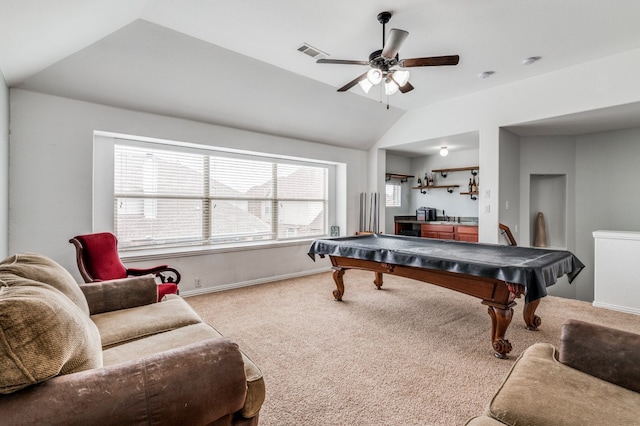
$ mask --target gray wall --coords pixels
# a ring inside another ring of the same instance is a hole
[[[600,230],[640,231],[640,200],[638,196],[640,184],[640,128],[584,135],[576,138],[576,188],[575,253],[590,268],[576,287],[577,299],[593,301],[593,286],[594,242],[592,231]]]
[[[459,192],[467,192],[468,181],[471,176],[470,172],[458,172],[450,173],[446,179],[437,174],[435,178],[435,185],[457,184],[461,186],[449,194],[445,189],[429,189],[426,194],[422,194],[419,190],[411,188],[416,186],[418,177],[423,179],[425,172],[429,173],[434,169],[454,168],[472,166],[478,166],[478,149],[450,152],[448,156],[432,155],[409,158],[392,155],[387,152],[386,157],[386,168],[387,172],[403,173],[416,176],[402,185],[403,200],[401,208],[386,208],[385,233],[393,234],[395,230],[393,216],[398,215],[415,215],[416,208],[423,207],[435,207],[439,216],[445,211],[448,216],[478,217],[479,200],[473,200],[468,196],[462,196]],[[481,182],[482,176],[481,171],[478,175],[478,181]]]
[[[534,211],[530,210],[531,175],[566,175],[564,207],[566,214],[566,249],[571,250],[587,267],[571,285],[564,277],[555,285],[549,288],[549,294],[593,302],[594,290],[594,243],[592,232],[598,230],[640,231],[640,200],[635,195],[640,184],[640,169],[637,164],[640,159],[640,128],[605,132],[576,136],[551,136],[519,137],[505,130],[501,130],[500,139],[500,222],[509,224],[513,232],[518,226],[519,234],[516,238],[520,246],[531,246]],[[506,211],[505,204],[508,199],[510,208]]]
[[[427,190],[427,194],[423,194],[418,190],[411,190],[411,210],[415,211],[418,207],[432,207],[437,209],[438,216],[442,215],[443,209],[448,216],[478,217],[479,205],[483,189],[483,173],[481,169],[477,177],[480,184],[478,200],[473,200],[468,196],[460,195],[460,192],[468,192],[468,181],[472,176],[470,171],[449,173],[445,179],[439,174],[435,174],[435,185],[459,184],[460,188],[455,188],[453,193],[448,193],[446,189],[435,188]],[[479,166],[479,149],[450,152],[448,156],[432,155],[417,157],[412,159],[411,172],[417,177],[424,178],[424,174],[436,169],[440,169],[466,167]]]
[[[503,223],[509,227],[517,243],[521,246],[520,226],[520,137],[506,130],[500,129],[499,159],[499,223]],[[504,244],[508,244],[508,240],[505,236],[501,236],[499,243]]]
[[[554,248],[570,250],[580,258],[576,252],[575,237],[576,216],[575,211],[575,187],[576,163],[575,138],[570,136],[548,136],[546,137],[521,137],[520,154],[520,236],[519,244],[526,246],[532,246],[534,227],[533,216],[537,214],[537,206],[531,207],[531,175],[566,175],[566,189],[564,199],[556,200],[556,202],[565,204],[566,220],[565,226],[566,232],[566,246]],[[571,286],[565,276],[559,279],[556,285],[549,288],[549,294],[570,298],[577,298],[576,290],[579,284],[584,287],[588,286],[586,275],[593,275],[592,265]],[[555,232],[552,228],[551,232]]]
[[[0,260],[8,256],[8,245],[9,221],[8,217],[9,209],[9,90],[6,84],[1,69],[0,72]]]
[[[9,252],[34,251],[51,257],[69,270],[79,280],[73,246],[67,242],[74,235],[93,232],[92,221],[93,131],[98,130],[307,158],[345,163],[347,187],[340,190],[343,200],[338,216],[344,217],[346,225],[341,224],[342,234],[355,232],[358,222],[357,210],[358,194],[366,190],[367,152],[333,147],[328,150],[326,145],[272,136],[185,120],[109,107],[11,88],[10,178],[11,182]],[[159,263],[170,263],[183,273],[182,293],[197,292],[212,288],[227,288],[316,272],[329,266],[328,259],[313,263],[306,254],[308,241],[265,248],[178,256],[169,259],[137,260],[131,266],[148,266]],[[203,289],[195,290],[194,279],[200,277]]]
[[[395,231],[394,216],[407,215],[415,214],[415,212],[411,213],[410,206],[410,200],[412,193],[411,186],[415,186],[416,178],[410,179],[406,182],[401,184],[402,190],[402,194],[401,207],[385,207],[385,226],[383,230],[385,234],[394,234]],[[407,157],[403,157],[387,153],[386,154],[386,173],[411,174],[411,159]],[[400,183],[399,179],[393,179],[393,182]]]
[[[520,232],[522,245],[528,246],[532,244],[533,238],[533,217],[538,211],[530,207],[531,197],[531,175],[566,175],[567,179],[566,197],[562,202],[566,204],[567,229],[575,229],[575,171],[576,163],[575,138],[570,136],[555,136],[551,137],[521,137],[520,182]],[[567,231],[566,244],[558,247],[573,250],[575,246],[575,239],[572,231]]]

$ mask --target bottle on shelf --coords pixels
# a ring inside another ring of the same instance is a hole
[[[471,192],[477,192],[477,185],[476,180],[474,175],[472,182],[472,187]]]
[[[417,181],[417,185],[418,187],[422,187],[422,182],[420,177],[418,177]]]
[[[470,192],[471,193],[473,189],[472,179],[470,177],[468,187],[468,192]]]

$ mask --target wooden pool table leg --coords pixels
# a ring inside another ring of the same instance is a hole
[[[336,285],[336,290],[333,291],[333,295],[336,301],[342,301],[342,297],[344,294],[344,282],[343,277],[345,273],[346,269],[336,266],[331,269],[333,269],[333,278]],[[375,272],[375,277],[374,282],[376,289],[380,290],[383,283],[383,272]]]
[[[334,272],[333,273],[333,278],[337,288],[333,291],[333,295],[336,301],[342,301],[342,297],[344,293],[344,285],[343,278],[345,271],[345,269],[338,267],[333,267]]]
[[[382,285],[383,285],[383,273],[381,272],[375,272],[375,276],[374,283],[376,285],[376,289],[380,290]]]
[[[541,318],[534,314],[539,304],[541,299],[537,299],[529,303],[525,303],[523,311],[523,316],[528,330],[537,331],[539,326],[541,325]]]
[[[513,316],[513,307],[516,303],[511,303],[505,307],[503,306],[498,306],[486,301],[481,302],[488,306],[488,314],[490,315],[492,322],[492,346],[494,350],[494,356],[501,359],[506,359],[508,354],[512,349],[512,345],[505,337],[506,331],[510,324]]]

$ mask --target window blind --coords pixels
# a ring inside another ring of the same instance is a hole
[[[162,145],[128,143],[120,140],[114,145],[114,229],[123,250],[129,249],[200,244],[207,245],[236,243],[245,244],[261,241],[303,238],[327,235],[328,210],[328,165],[286,160],[256,155],[241,155],[208,150],[186,149]]]
[[[385,207],[401,207],[401,192],[402,188],[401,185],[394,183],[386,183],[385,189],[386,191]]]

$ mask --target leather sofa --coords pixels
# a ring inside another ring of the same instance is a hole
[[[556,426],[571,425],[625,425],[638,424],[640,417],[640,335],[577,320],[569,320],[562,325],[561,342],[559,350],[547,343],[537,343],[526,349],[517,360],[491,401],[484,414],[466,422],[470,426],[529,425],[552,425]]]
[[[239,350],[238,346],[205,323],[183,299],[174,294],[157,303],[157,286],[153,275],[78,285],[68,271],[50,259],[36,254],[18,254],[0,262],[0,418],[2,425],[44,424],[51,425],[121,425],[125,424],[256,425],[265,393],[263,377],[257,366]]]

